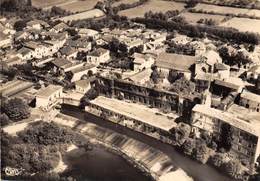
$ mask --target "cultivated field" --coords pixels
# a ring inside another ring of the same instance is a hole
[[[244,18],[233,18],[229,20],[228,21],[221,24],[220,26],[229,27],[237,29],[240,31],[244,32],[248,31],[249,32],[259,33],[260,35],[260,20]]]
[[[112,5],[112,7],[116,7],[120,5],[121,4],[132,4],[139,1],[140,0],[121,0],[117,2],[114,2]]]
[[[87,19],[100,17],[104,16],[104,12],[98,9],[92,9],[94,10],[90,10],[85,12],[75,14],[68,16],[66,16],[64,17],[58,19],[65,22],[70,22],[74,20],[78,20]]]
[[[99,0],[77,0],[79,1],[70,2],[72,3],[67,3],[63,5],[62,5],[57,6],[67,11],[73,12],[72,13],[85,11],[93,9],[95,5],[96,5]]]
[[[214,20],[217,24],[217,25],[221,23],[225,20],[226,16],[220,15],[213,15],[209,14],[197,13],[184,12],[184,13],[179,14],[186,19],[185,20],[189,23],[196,23],[201,19],[210,19]]]
[[[58,4],[65,3],[70,1],[72,0],[32,0],[32,5],[38,8],[44,8],[46,7],[60,5]]]
[[[237,15],[241,14],[245,14],[249,13],[250,10],[249,9],[241,8],[236,8],[224,6],[213,5],[200,3],[198,5],[193,8],[198,11],[200,11],[201,10],[205,12],[213,13],[224,14],[222,15],[229,14]]]
[[[178,10],[180,11],[184,9],[185,4],[183,3],[175,2],[171,1],[155,0],[151,0],[146,3],[140,6],[133,8],[125,10],[119,12],[119,15],[126,16],[130,18],[143,17],[145,13],[149,11],[158,12],[166,12],[170,10]]]

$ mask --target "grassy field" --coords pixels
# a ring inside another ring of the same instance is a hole
[[[244,32],[248,31],[249,32],[259,33],[260,35],[260,20],[244,18],[233,18],[229,20],[228,21],[221,24],[220,26],[229,27],[237,29],[240,31]]]
[[[50,6],[55,6],[59,4],[64,3],[71,1],[72,0],[32,0],[32,5],[39,8],[44,8]]]
[[[145,13],[149,11],[158,12],[166,12],[170,10],[178,10],[180,11],[184,9],[185,4],[171,1],[153,0],[151,0],[149,1],[143,5],[133,8],[125,10],[119,12],[119,15],[126,16],[130,18],[141,17],[143,17]]]
[[[78,20],[87,19],[101,17],[105,15],[104,12],[98,9],[93,9],[88,11],[80,13],[79,13],[64,17],[58,19],[65,22],[70,22],[74,20]]]
[[[69,3],[62,5],[58,6],[61,8],[67,11],[73,12],[72,13],[85,11],[93,9],[95,5],[96,5],[99,0],[80,0],[78,1],[77,1]]]
[[[117,2],[114,2],[112,5],[112,7],[116,7],[120,5],[121,4],[132,4],[139,1],[140,0],[121,0]]]
[[[225,15],[228,14],[232,14],[236,16],[246,15],[249,16],[255,16],[256,18],[260,18],[260,10],[254,9],[238,8],[223,6],[214,5],[200,3],[192,9],[195,9],[197,11],[201,11],[210,13],[215,14],[213,13]]]
[[[185,18],[188,23],[196,23],[201,19],[211,19],[213,20],[218,24],[222,23],[226,17],[227,16],[219,15],[213,15],[209,14],[197,13],[183,12],[185,13],[181,13],[180,15]]]
[[[249,9],[240,8],[236,8],[224,6],[212,5],[200,3],[198,5],[193,8],[198,11],[201,10],[205,12],[209,12],[223,14],[232,14],[236,15],[241,14],[245,14],[249,12]]]

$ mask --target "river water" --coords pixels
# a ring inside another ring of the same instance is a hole
[[[129,137],[145,143],[163,152],[169,156],[172,160],[175,166],[182,168],[186,173],[196,181],[236,181],[228,177],[219,172],[214,168],[208,165],[204,165],[197,162],[191,159],[186,157],[175,150],[173,146],[165,144],[150,137],[121,126],[107,121],[100,118],[84,112],[75,107],[71,106],[62,106],[61,112],[68,115],[76,118],[94,123],[98,125],[112,130],[125,135],[129,136]],[[131,178],[132,173],[129,172],[129,174],[123,175],[127,178]],[[145,181],[145,179],[139,177],[138,172],[135,178],[138,178],[133,181],[140,179]],[[106,163],[108,160],[101,163],[105,165],[109,164],[108,167],[103,169],[110,168],[110,163]],[[76,168],[76,165],[75,169],[79,169],[83,172],[88,169],[80,168]],[[101,174],[97,170],[93,176],[97,175],[98,176]],[[117,157],[118,161],[123,158]],[[115,178],[114,181],[118,181]],[[118,164],[118,169],[120,166]],[[122,180],[125,181],[125,179]]]
[[[66,157],[66,161],[68,165],[71,169],[70,169],[62,175],[67,176],[71,176],[77,180],[82,181],[150,181],[151,179],[143,174],[139,169],[132,166],[126,160],[115,154],[108,151],[103,148],[99,147],[93,147],[93,150],[88,151],[81,154],[71,154],[69,153]]]

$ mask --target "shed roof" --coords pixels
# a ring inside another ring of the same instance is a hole
[[[178,54],[168,53],[160,53],[157,58],[155,62],[155,65],[158,67],[162,68],[178,70],[183,71],[190,72],[190,70],[189,70],[192,65],[195,64],[196,58],[195,56],[191,56]]]
[[[126,102],[115,99],[108,98],[101,96],[100,96],[95,99],[91,101],[91,103],[112,111],[119,114],[132,118],[149,125],[153,127],[158,128],[162,130],[168,131],[177,126],[177,124],[174,120],[170,120],[167,116],[155,114],[155,112],[148,108],[142,105],[131,103]]]

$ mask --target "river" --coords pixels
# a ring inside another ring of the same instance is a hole
[[[93,147],[93,149],[83,153],[83,154],[73,154],[68,153],[66,156],[66,161],[70,169],[63,174],[65,176],[71,176],[77,180],[84,181],[142,181],[150,181],[151,179],[143,174],[139,169],[134,167],[124,159],[117,155],[108,151],[103,148],[99,147]]]
[[[188,175],[194,179],[194,181],[236,181],[224,175],[219,172],[214,168],[208,165],[204,165],[197,162],[177,152],[173,146],[163,143],[150,137],[140,133],[133,131],[129,129],[104,120],[100,118],[87,113],[81,110],[76,107],[70,106],[62,106],[61,112],[70,116],[72,116],[78,119],[83,120],[94,123],[98,125],[112,130],[121,134],[127,135],[129,137],[145,143],[163,152],[169,156],[172,160],[175,166],[179,167],[185,171]]]

